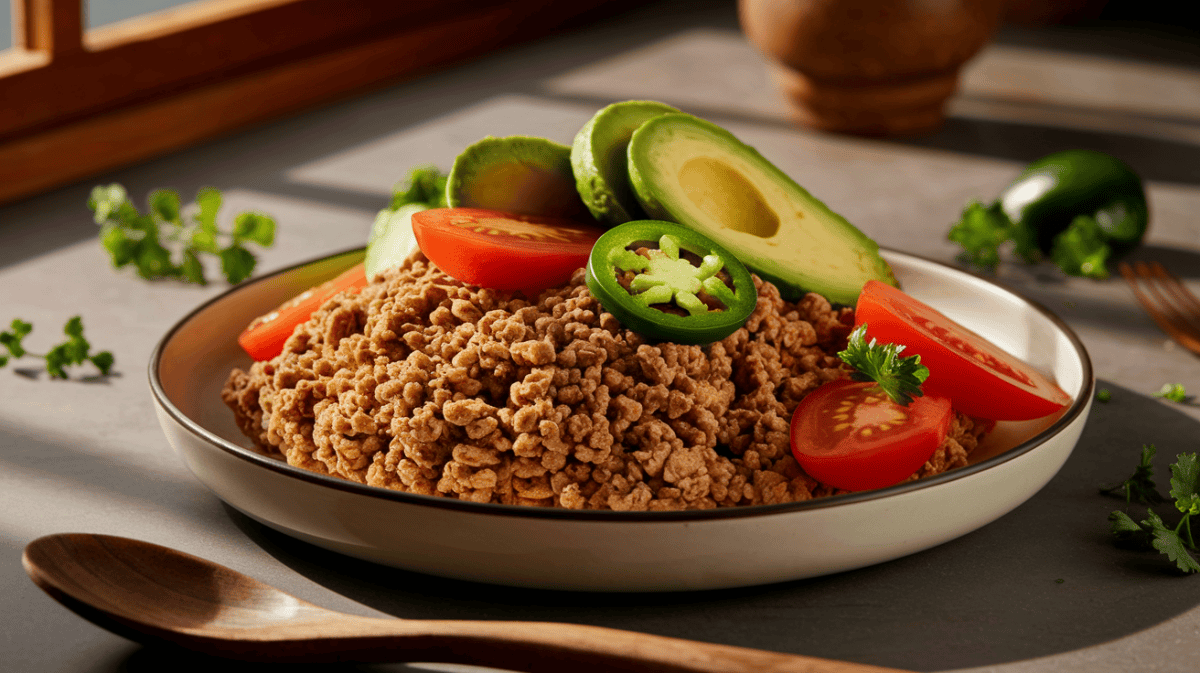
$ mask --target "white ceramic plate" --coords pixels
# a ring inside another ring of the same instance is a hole
[[[780,505],[679,512],[594,512],[471,503],[370,487],[305,471],[251,450],[218,394],[231,368],[250,364],[234,340],[249,320],[362,259],[359,249],[294,267],[234,288],[196,309],[165,335],[150,359],[150,380],[161,423],[169,441],[198,479],[228,504],[265,525],[324,548],[395,567],[454,578],[529,587],[613,591],[691,590],[740,586],[811,577],[887,561],[946,542],[993,521],[1031,497],[1056,474],[1076,444],[1090,410],[1094,380],[1089,357],[1077,336],[1050,311],[977,276],[925,259],[887,250],[884,254],[907,291],[1052,376],[1074,401],[1063,413],[1039,421],[1000,424],[973,455],[970,467],[875,491]]]

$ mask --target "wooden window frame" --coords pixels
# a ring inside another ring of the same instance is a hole
[[[426,73],[501,48],[622,11],[645,0],[579,0],[207,0],[85,31],[81,0],[14,0],[14,48],[0,53],[0,203],[9,202],[281,116]]]

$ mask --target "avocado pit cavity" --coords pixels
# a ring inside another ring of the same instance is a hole
[[[775,235],[780,225],[779,216],[767,205],[761,192],[742,174],[725,163],[710,157],[696,157],[685,162],[679,171],[678,180],[685,194],[697,207],[728,228],[768,239]]]

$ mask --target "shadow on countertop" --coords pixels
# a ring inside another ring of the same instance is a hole
[[[1098,486],[1122,481],[1133,471],[1144,443],[1157,444],[1160,491],[1166,492],[1167,467],[1177,453],[1195,450],[1193,438],[1200,435],[1200,423],[1168,403],[1101,380],[1113,396],[1109,403],[1096,403],[1078,446],[1058,475],[1029,501],[990,525],[934,549],[880,565],[835,575],[765,586],[698,592],[629,594],[582,593],[510,588],[439,578],[360,561],[289,538],[226,508],[236,525],[271,555],[301,574],[356,601],[401,618],[555,621],[604,626],[691,639],[925,671],[995,664],[1073,650],[1108,641],[1160,623],[1200,605],[1200,581],[1180,575],[1169,561],[1155,553],[1121,549],[1110,541],[1107,516],[1124,502],[1099,494]]]

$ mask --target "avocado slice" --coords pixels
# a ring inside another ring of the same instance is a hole
[[[628,168],[632,187],[645,211],[652,217],[674,221],[702,232],[733,252],[747,266],[779,287],[783,298],[795,301],[808,291],[819,293],[834,303],[854,305],[865,281],[873,279],[899,286],[889,266],[878,253],[878,244],[815,198],[752,148],[719,126],[687,114],[673,113],[657,116],[643,123],[633,134],[628,149]]]
[[[558,217],[589,222],[593,219],[580,199],[571,168],[569,147],[544,138],[524,136],[493,137],[487,136],[466,148],[455,160],[447,180],[446,193],[448,206],[483,208],[518,214]]]
[[[576,136],[571,149],[570,158],[579,195],[593,216],[606,227],[613,227],[629,221],[646,217],[629,184],[627,148],[632,133],[647,120],[666,113],[679,112],[676,108],[659,102],[631,100],[612,104],[598,111]]]
[[[369,238],[365,258],[365,269],[368,280],[372,279],[379,273],[389,268],[402,266],[415,251],[419,250],[411,222],[412,214],[430,208],[425,203],[411,203],[394,210],[390,209],[381,210],[376,216]]]

